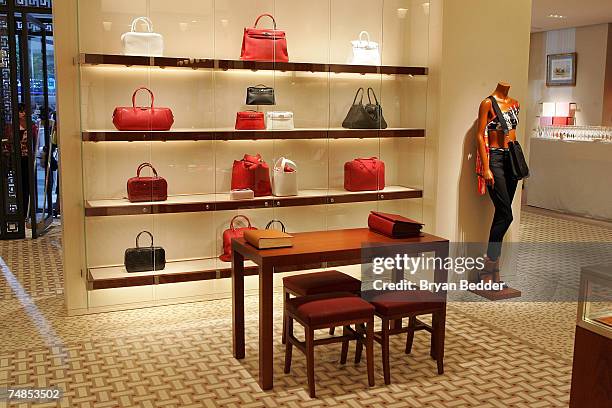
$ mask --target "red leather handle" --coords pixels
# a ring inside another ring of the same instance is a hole
[[[151,168],[155,177],[158,177],[158,173],[157,173],[155,168],[149,163],[143,163],[138,167],[137,172],[137,177],[140,177],[141,172],[144,168],[148,167]]]
[[[373,174],[375,173],[376,169],[376,163],[377,157],[373,157],[369,158],[360,158],[354,159],[358,162],[368,171]],[[367,166],[369,165],[366,163],[371,163],[371,166]]]
[[[245,219],[247,223],[249,228],[252,228],[250,220],[246,216],[242,215],[238,215],[234,217],[233,217],[230,223],[230,228],[231,230],[235,230],[234,223],[235,220],[239,218]]]
[[[254,28],[256,28],[259,22],[262,17],[268,17],[271,19],[272,19],[274,30],[278,29],[277,28],[276,22],[274,18],[271,14],[267,13],[266,13],[259,15],[255,22]]]
[[[139,91],[144,90],[148,91],[150,95],[151,99],[151,103],[150,107],[153,108],[154,106],[154,96],[153,92],[149,89],[145,87],[140,87],[136,89],[133,94],[132,99],[133,108],[136,108],[136,96]]]

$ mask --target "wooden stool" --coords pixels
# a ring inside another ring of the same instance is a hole
[[[438,374],[443,374],[444,340],[445,334],[446,303],[440,296],[428,291],[413,290],[415,291],[389,291],[378,294],[364,295],[375,308],[375,313],[382,321],[382,330],[374,333],[374,338],[382,347],[383,368],[385,385],[390,385],[389,336],[394,334],[407,333],[405,354],[411,353],[415,331],[425,330],[431,334],[430,356],[437,361]],[[409,317],[408,327],[390,328],[391,322]],[[418,315],[432,314],[432,325],[430,326],[418,320]],[[363,344],[358,340],[355,358],[356,363],[360,361]]]
[[[283,278],[284,303],[285,303],[293,296],[298,297],[330,293],[345,292],[350,293],[359,294],[361,289],[361,281],[348,275],[336,270],[327,271],[295,275]],[[286,340],[285,324],[283,324],[282,343],[285,344]],[[334,335],[334,326],[330,330],[330,334]],[[286,317],[282,319],[285,321]]]
[[[304,353],[306,357],[307,374],[310,397],[315,398],[314,361],[314,346],[342,342],[341,363],[345,364],[347,356],[349,341],[359,339],[360,344],[365,343],[369,386],[374,386],[373,347],[373,335],[374,307],[366,301],[350,293],[336,293],[307,296],[290,299],[285,303],[286,327],[287,336],[284,373],[290,373],[292,354],[292,346],[294,345]],[[330,328],[343,325],[343,335],[340,336],[314,340],[314,330]],[[301,324],[305,331],[305,342],[300,342],[293,334],[293,320]],[[365,326],[364,335],[359,334],[349,326],[354,324]]]

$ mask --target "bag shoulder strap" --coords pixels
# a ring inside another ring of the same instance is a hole
[[[495,97],[491,95],[491,96],[488,97],[491,101],[494,111],[503,130],[505,136],[509,133],[509,128],[502,111]]]
[[[140,177],[141,171],[145,168],[150,167],[155,177],[158,177],[158,174],[155,168],[149,163],[143,163],[138,167],[137,172],[137,177]]]
[[[247,224],[248,224],[248,228],[252,228],[252,226],[249,218],[243,215],[238,215],[234,217],[233,217],[230,223],[230,229],[235,231],[234,222],[237,219],[242,219],[246,220]]]
[[[134,19],[131,25],[131,32],[136,32],[137,25],[136,27],[137,21],[141,21],[145,23],[147,27],[147,32],[152,33],[153,31],[153,26],[152,22],[148,17],[142,16]]]
[[[295,169],[293,170],[297,170],[297,166],[295,162],[291,160],[284,157],[280,157],[275,163],[274,167],[275,169],[279,169],[282,171],[284,171],[286,164],[292,165],[291,166]]]
[[[255,28],[256,28],[261,18],[265,17],[269,17],[272,20],[274,29],[275,31],[277,28],[276,21],[272,15],[268,13],[264,13],[264,14],[259,15],[255,22],[254,27]]]
[[[154,240],[153,236],[150,232],[145,230],[139,233],[136,238],[136,248],[140,248],[139,244],[139,240],[142,234],[146,234],[150,237],[151,243],[150,247],[153,247],[154,245]]]
[[[148,92],[151,98],[151,103],[150,108],[153,109],[154,105],[154,95],[152,91],[148,88],[143,86],[138,88],[134,91],[132,98],[132,104],[133,108],[136,108],[136,96],[139,91],[144,90]]]
[[[372,101],[370,93],[371,91],[372,96],[373,96],[377,106],[378,104],[379,106],[379,102],[377,98],[377,97],[373,88],[369,87],[367,92],[368,94],[368,99],[371,105],[372,103]]]
[[[280,224],[282,229],[281,230],[282,232],[286,232],[284,223],[282,221],[278,220],[271,220],[266,226],[265,230],[269,230],[272,225],[276,223]]]
[[[363,87],[360,87],[357,91],[356,93],[353,101],[353,105],[356,105],[357,98],[361,91],[361,96],[360,100],[359,105],[363,105],[363,96],[364,92],[365,92]]]

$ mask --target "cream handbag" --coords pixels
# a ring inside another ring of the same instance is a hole
[[[164,44],[163,35],[153,32],[153,26],[151,20],[146,17],[139,17],[134,19],[131,25],[131,31],[123,34],[121,38],[123,46],[123,54],[127,55],[148,56],[159,57],[163,56]],[[137,24],[140,20],[145,23],[147,27],[147,32],[136,32]]]
[[[378,43],[371,41],[368,31],[362,31],[359,36],[359,40],[351,41],[352,47],[352,55],[349,60],[349,64],[360,65],[374,65],[378,66],[381,65],[381,57]]]
[[[294,130],[294,116],[293,112],[274,111],[266,112],[266,126],[267,130]]]
[[[275,163],[272,175],[272,183],[273,195],[280,197],[294,196],[298,195],[297,175],[298,171],[296,163],[281,156]]]

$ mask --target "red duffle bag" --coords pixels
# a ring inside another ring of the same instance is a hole
[[[288,56],[286,36],[285,32],[277,29],[275,18],[270,14],[262,14],[257,18],[253,27],[244,29],[241,57],[242,60],[247,60],[273,62],[288,62]],[[256,27],[262,17],[269,17],[273,23],[273,29],[260,29]]]
[[[235,130],[264,130],[266,129],[264,117],[264,112],[248,111],[238,112],[236,118]]]
[[[166,131],[170,129],[174,122],[173,114],[170,108],[158,107],[154,107],[154,96],[151,90],[145,87],[140,87],[134,91],[132,98],[132,107],[116,107],[113,114],[113,123],[118,130],[123,131]],[[136,107],[136,94],[142,90],[148,91],[151,97],[151,107]]]
[[[384,163],[375,157],[370,158],[358,158],[344,164],[344,188],[348,191],[374,191],[384,189],[385,185],[385,168]]]
[[[249,230],[255,230],[258,228],[252,227],[250,220],[246,216],[238,215],[231,220],[229,229],[225,230],[223,233],[223,254],[219,257],[222,261],[226,262],[230,262],[232,259],[232,250],[231,243],[232,239],[237,238],[243,237],[244,231]],[[247,221],[248,226],[241,228],[235,228],[234,221],[239,218],[241,218]]]
[[[245,155],[243,159],[239,161],[234,161],[232,171],[231,190],[246,189],[253,189],[255,197],[268,196],[272,195],[272,191],[270,177],[270,171],[269,167],[258,153],[256,156],[249,155]]]
[[[131,202],[140,202],[163,201],[167,200],[167,181],[163,178],[158,176],[158,174],[153,166],[149,163],[142,163],[137,170],[137,176],[129,179],[127,185],[128,200]],[[151,168],[153,175],[152,177],[141,177],[141,171],[147,167]]]

